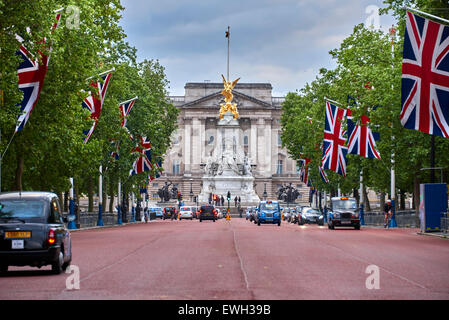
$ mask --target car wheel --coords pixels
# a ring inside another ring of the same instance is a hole
[[[59,253],[57,260],[58,261],[53,262],[52,265],[52,271],[54,274],[58,274],[62,273],[63,269],[64,261],[64,255],[62,251],[62,249]]]
[[[353,228],[356,230],[360,230],[360,225],[357,225]]]
[[[279,227],[281,225],[281,221],[279,219],[278,224]]]
[[[202,219],[199,219],[200,222],[202,222]]]
[[[259,226],[261,225],[260,220],[257,222],[258,227]]]

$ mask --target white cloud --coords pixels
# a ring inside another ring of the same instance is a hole
[[[137,47],[139,60],[155,58],[159,59],[166,69],[168,79],[171,83],[171,93],[183,95],[185,82],[220,81],[220,74],[226,72],[226,40],[224,36],[227,25],[231,25],[231,74],[238,74],[244,82],[272,82],[273,92],[282,94],[299,89],[306,83],[314,80],[319,69],[323,67],[331,68],[334,64],[328,52],[338,47],[343,39],[350,35],[355,25],[366,21],[368,16],[365,10],[370,4],[382,7],[382,0],[241,0],[237,1],[209,0],[122,0],[126,8],[122,25],[127,33],[130,44]],[[393,19],[386,17],[380,17],[380,25],[391,25]]]

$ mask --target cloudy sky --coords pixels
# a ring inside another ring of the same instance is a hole
[[[331,68],[335,65],[328,53],[331,49],[337,48],[344,38],[350,35],[355,25],[361,23],[373,24],[387,30],[394,22],[393,18],[381,15],[377,20],[373,9],[384,6],[381,0],[209,0],[122,0],[125,9],[121,23],[128,37],[127,41],[138,49],[138,59],[158,59],[165,68],[167,77],[170,82],[170,95],[184,95],[184,85],[188,82],[221,82],[221,74],[226,75],[227,41],[225,34],[228,24],[231,28],[230,78],[241,78],[240,82],[270,82],[273,87],[273,96],[283,96],[290,92],[303,87],[305,83],[313,81],[321,67]]]

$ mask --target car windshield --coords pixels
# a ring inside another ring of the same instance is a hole
[[[306,213],[311,214],[320,214],[320,211],[319,211],[315,209],[308,209],[306,212]]]
[[[351,200],[347,199],[349,200],[334,200],[333,203],[333,209],[356,209],[357,207],[356,201],[355,200]]]
[[[260,210],[278,210],[279,208],[279,204],[277,203],[262,203],[260,206]]]
[[[0,200],[0,218],[40,218],[45,217],[45,201],[41,200],[29,200],[22,199],[18,200]]]

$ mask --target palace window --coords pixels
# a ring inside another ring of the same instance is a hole
[[[276,173],[278,175],[282,175],[283,173],[283,160],[279,159],[277,162]]]
[[[243,144],[244,146],[248,146],[249,142],[249,139],[247,135],[246,134],[243,138]]]
[[[173,161],[173,175],[180,175],[180,160],[176,159],[174,160]]]

